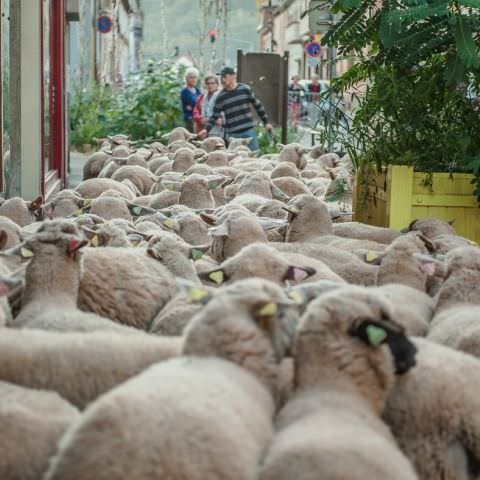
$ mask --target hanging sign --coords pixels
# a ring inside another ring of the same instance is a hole
[[[113,27],[113,21],[111,17],[107,15],[102,15],[98,17],[97,24],[98,31],[102,34],[106,34],[111,32]]]

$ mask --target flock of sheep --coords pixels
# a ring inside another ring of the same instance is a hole
[[[12,198],[0,204],[0,344],[0,479],[6,480],[471,480],[480,478],[480,293],[480,247],[456,234],[451,224],[435,219],[418,219],[401,232],[352,222],[348,207],[354,174],[350,161],[316,147],[307,153],[298,143],[284,146],[279,154],[252,158],[244,139],[236,139],[227,147],[220,137],[197,142],[181,127],[168,135],[168,144],[157,143],[135,150],[126,135],[111,137],[85,164],[83,181],[73,190],[60,191],[49,203]]]

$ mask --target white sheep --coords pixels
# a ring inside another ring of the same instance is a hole
[[[379,479],[417,479],[416,475],[411,465],[398,448],[388,428],[380,419],[387,398],[396,381],[396,374],[406,373],[415,363],[415,348],[407,338],[402,328],[391,319],[388,306],[375,295],[370,295],[368,290],[350,286],[347,296],[342,290],[327,293],[311,303],[301,321],[294,348],[296,394],[277,416],[277,433],[260,468],[259,480],[346,479],[352,480]]]
[[[285,354],[295,326],[279,317],[281,303],[287,301],[281,289],[265,281],[253,279],[228,288],[214,297],[210,302],[191,322],[185,334],[184,357],[157,365],[105,395],[90,407],[79,422],[64,435],[57,455],[52,461],[44,480],[55,480],[67,478],[94,478],[100,480],[116,478],[116,471],[131,478],[151,479],[172,477],[195,479],[249,480],[255,478],[259,460],[271,437],[278,364]],[[115,463],[110,461],[115,454]]]

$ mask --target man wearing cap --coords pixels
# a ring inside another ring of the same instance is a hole
[[[266,129],[269,133],[273,133],[273,126],[269,123],[268,118],[263,105],[256,97],[249,86],[241,83],[237,83],[236,76],[234,69],[230,67],[224,67],[221,72],[221,81],[223,89],[217,97],[212,115],[209,119],[206,129],[198,133],[201,138],[206,137],[207,133],[213,128],[218,117],[223,113],[225,117],[225,128],[227,138],[252,138],[249,146],[250,150],[255,151],[259,149],[258,139],[254,127],[253,115],[249,105],[253,105],[264,124]]]

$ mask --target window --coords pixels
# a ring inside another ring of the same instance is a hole
[[[10,130],[9,101],[10,97],[9,92],[9,80],[10,76],[9,59],[9,45],[10,31],[9,0],[0,0],[0,9],[1,13],[0,24],[0,113],[0,130],[1,134],[0,145],[0,190],[4,191],[4,177],[8,170],[8,166],[10,155]]]

